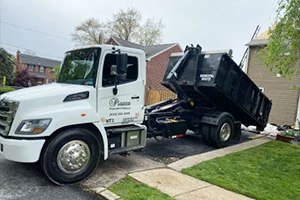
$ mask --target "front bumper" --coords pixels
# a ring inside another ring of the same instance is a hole
[[[22,139],[10,139],[0,136],[0,155],[2,155],[5,159],[18,162],[28,163],[32,163],[38,161],[43,146],[45,142],[45,139],[30,140]]]

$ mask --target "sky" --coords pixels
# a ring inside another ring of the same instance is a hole
[[[121,9],[134,8],[140,11],[145,21],[148,18],[157,20],[161,19],[164,25],[162,39],[162,43],[179,43],[183,50],[186,45],[195,44],[199,44],[205,50],[214,50],[233,49],[233,58],[238,64],[246,48],[245,44],[249,42],[257,25],[261,26],[260,33],[268,29],[272,24],[274,20],[277,0],[229,0],[225,1],[217,0],[153,0],[149,1],[135,0],[34,0],[0,0],[0,47],[2,47],[14,55],[18,49],[24,53],[33,52],[38,56],[59,60],[63,59],[65,52],[73,48],[75,44],[71,39],[71,35],[74,31],[75,26],[89,18],[93,17],[103,22],[112,19],[113,14],[117,12]]]

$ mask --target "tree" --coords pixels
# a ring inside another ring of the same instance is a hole
[[[110,23],[109,21],[109,26],[113,34],[117,35],[120,39],[131,41],[133,40],[133,39],[137,34],[139,30],[142,17],[141,18],[141,13],[137,10],[133,8],[130,8],[125,11],[121,9],[119,12],[113,15],[113,19]]]
[[[103,23],[101,23],[97,20],[94,18],[90,18],[83,22],[79,25],[75,27],[75,32],[71,35],[73,41],[80,45],[81,45],[102,44],[106,42],[108,38],[108,32],[107,25]]]
[[[130,8],[126,10],[121,10],[113,15],[113,19],[110,21],[100,23],[97,19],[91,18],[85,21],[79,25],[75,27],[75,32],[71,35],[73,41],[80,45],[99,44],[105,43],[109,38],[109,37],[113,35],[121,39],[133,42],[135,42],[148,46],[159,43],[161,40],[163,25],[161,20],[157,21],[153,19],[147,19],[145,23],[146,24],[142,24],[142,17],[141,12],[133,8]]]
[[[29,87],[37,84],[36,83],[36,82],[32,76],[31,77],[27,69],[25,69],[16,73],[16,76],[14,80],[14,84],[15,86],[24,87]]]
[[[284,77],[291,78],[292,75],[300,73],[300,14],[300,0],[279,0],[278,5],[276,12],[276,16],[274,26],[269,31],[270,36],[268,40],[268,44],[263,50],[265,57],[264,64],[270,68],[270,70],[280,74]]]
[[[58,78],[60,69],[60,66],[58,65],[54,67],[52,71],[54,74],[54,78],[57,82]]]
[[[146,46],[151,46],[160,42],[161,42],[161,38],[163,26],[162,22],[160,19],[157,23],[155,20],[147,19],[146,23],[140,28],[139,36],[138,38],[139,44]]]
[[[6,78],[6,85],[11,85],[13,82],[14,76],[13,78],[13,73],[14,57],[12,55],[5,51],[5,49],[1,48],[0,49],[0,84],[2,84],[3,77],[5,76]]]

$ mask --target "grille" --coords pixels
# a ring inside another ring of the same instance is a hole
[[[4,98],[3,97],[0,101],[0,134],[5,136],[8,135],[10,128],[14,118],[16,112],[18,107],[18,103],[16,102],[10,101]]]

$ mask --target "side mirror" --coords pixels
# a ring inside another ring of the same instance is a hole
[[[117,84],[118,84],[126,82],[127,66],[128,61],[128,57],[127,54],[121,53],[120,53],[116,55],[116,67],[113,66],[111,68],[111,75],[116,75],[115,80],[115,87],[113,89],[113,95],[116,95],[118,92]],[[116,71],[115,69],[116,68]]]
[[[121,53],[119,54],[117,54],[117,76],[118,82],[122,82],[126,81],[126,77],[127,69],[128,58],[127,54]]]

